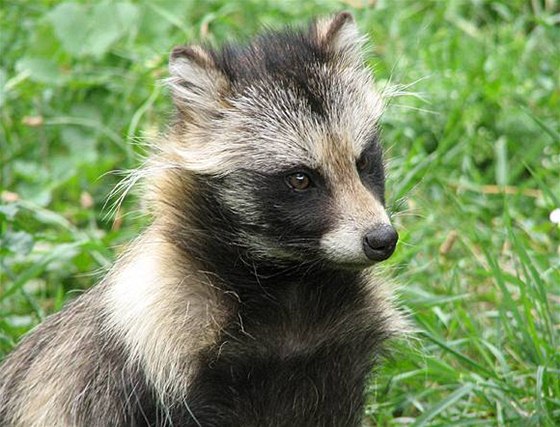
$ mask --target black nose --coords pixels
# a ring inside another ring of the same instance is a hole
[[[398,238],[398,234],[392,226],[387,224],[382,224],[367,232],[363,240],[363,246],[365,254],[370,260],[377,261],[382,261],[388,259],[394,252]]]

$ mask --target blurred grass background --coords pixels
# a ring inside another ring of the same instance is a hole
[[[172,107],[158,80],[166,76],[167,55],[173,45],[202,40],[246,39],[263,27],[302,23],[314,16],[345,9],[353,11],[362,30],[373,39],[372,62],[379,85],[400,83],[416,94],[395,99],[384,116],[384,140],[389,160],[388,197],[402,241],[387,268],[401,282],[400,300],[420,332],[414,338],[396,344],[393,356],[379,368],[368,389],[368,420],[377,425],[450,425],[551,426],[560,424],[560,228],[548,216],[560,206],[560,6],[557,0],[356,1],[229,1],[225,0],[97,1],[70,2],[39,0],[2,1],[0,11],[0,156],[2,165],[0,215],[0,358],[14,346],[21,335],[99,279],[126,242],[136,235],[147,220],[138,215],[138,199],[130,196],[115,216],[107,218],[104,203],[119,178],[114,172],[139,166],[140,142],[163,129]]]

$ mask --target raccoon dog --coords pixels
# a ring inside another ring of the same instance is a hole
[[[227,45],[219,50],[197,46],[176,47],[171,53],[169,86],[177,113],[165,137],[158,141],[149,161],[137,174],[146,182],[146,203],[154,220],[102,282],[31,332],[5,361],[0,371],[0,426],[352,426],[361,423],[366,380],[385,341],[404,325],[381,281],[374,277],[368,268],[392,255],[398,238],[384,207],[384,173],[377,127],[383,104],[382,95],[374,90],[370,71],[363,62],[363,41],[350,14],[342,12],[333,18],[316,21],[304,30],[289,29],[260,36],[247,46]]]

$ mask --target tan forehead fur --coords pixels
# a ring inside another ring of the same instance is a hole
[[[298,97],[287,88],[255,85],[242,96],[231,101],[231,108],[225,111],[220,123],[216,127],[192,129],[187,135],[176,135],[175,144],[166,143],[162,149],[172,152],[179,159],[178,166],[202,173],[225,174],[240,167],[251,168],[283,169],[290,166],[301,165],[312,167],[325,166],[324,162],[333,156],[324,155],[335,149],[344,157],[358,157],[369,140],[383,109],[383,98],[375,89],[370,71],[364,68],[354,69],[322,70],[322,72],[331,74],[330,85],[325,91],[325,95],[331,100],[325,118],[318,118],[309,111]],[[340,152],[344,148],[346,153]]]

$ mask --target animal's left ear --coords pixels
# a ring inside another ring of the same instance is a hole
[[[341,12],[333,17],[316,21],[312,29],[317,41],[322,48],[333,53],[343,54],[349,54],[353,56],[361,57],[361,52],[365,39],[360,33],[353,17],[349,12]]]

